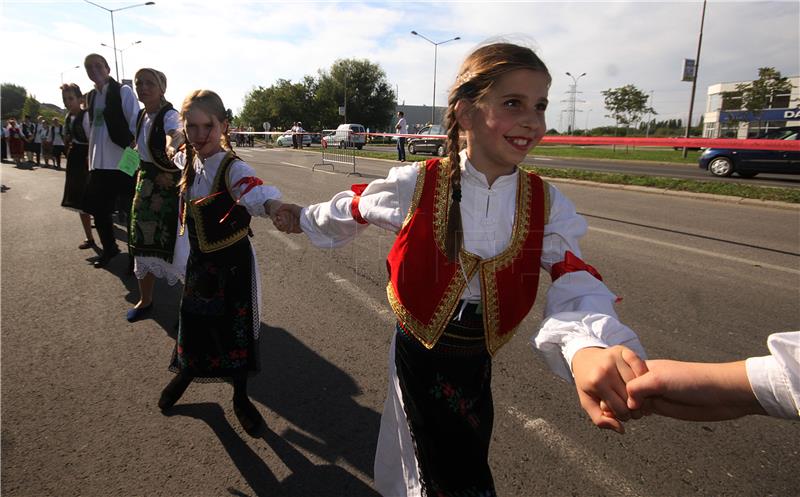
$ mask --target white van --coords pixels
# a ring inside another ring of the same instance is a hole
[[[354,147],[360,150],[366,142],[366,131],[363,125],[359,124],[340,124],[333,133],[322,138],[325,146],[344,148],[350,148]]]

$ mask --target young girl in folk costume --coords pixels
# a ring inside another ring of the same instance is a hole
[[[84,200],[89,171],[88,158],[88,140],[90,129],[88,112],[81,107],[83,96],[78,85],[72,83],[61,86],[63,102],[68,112],[64,127],[65,141],[67,149],[67,160],[64,191],[61,206],[78,211],[85,234],[85,239],[79,246],[80,250],[96,247],[91,228],[91,216],[84,211],[86,205]]]
[[[181,111],[183,125],[188,141],[185,152],[177,154],[175,161],[183,166],[183,175],[180,181],[181,204],[180,213],[190,244],[184,291],[181,304],[178,335],[170,369],[178,374],[162,392],[158,407],[165,410],[173,406],[193,379],[203,382],[232,378],[234,391],[233,402],[234,412],[247,433],[254,436],[263,428],[263,419],[246,394],[248,377],[259,370],[258,348],[260,287],[258,271],[248,235],[251,216],[277,216],[280,193],[276,187],[263,185],[250,166],[236,157],[230,147],[226,109],[217,93],[206,90],[196,90],[184,100]]]
[[[518,166],[544,135],[548,91],[551,79],[545,64],[529,49],[504,42],[481,47],[468,56],[450,93],[448,109],[448,157],[391,169],[387,178],[337,194],[331,201],[293,210],[301,228],[316,246],[336,247],[346,243],[370,223],[398,234],[388,257],[389,280],[387,294],[398,321],[390,352],[388,397],[384,405],[374,470],[377,491],[390,496],[485,496],[496,495],[488,460],[493,421],[491,382],[492,357],[509,341],[534,304],[541,267],[550,273],[554,281],[547,294],[546,320],[536,340],[551,365],[574,381],[583,406],[599,426],[623,430],[620,421],[631,417],[626,405],[625,380],[643,372],[643,363],[627,346],[642,354],[636,334],[618,322],[613,307],[616,298],[606,287],[595,270],[580,260],[579,240],[587,225],[560,191]],[[466,149],[459,149],[462,135],[466,140]],[[296,231],[297,225],[276,227]]]
[[[143,318],[152,310],[153,292],[156,277],[165,278],[170,285],[184,279],[187,250],[185,236],[179,239],[184,243],[177,243],[179,183],[182,171],[172,162],[171,157],[184,140],[178,113],[164,97],[167,83],[166,77],[162,72],[149,68],[137,70],[134,80],[136,92],[144,107],[138,117],[136,131],[137,149],[141,159],[137,179],[130,221],[130,249],[134,259],[134,268],[140,292],[140,298],[134,307],[127,312],[127,321],[134,322]]]

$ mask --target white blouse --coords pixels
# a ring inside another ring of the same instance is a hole
[[[277,200],[281,198],[281,192],[274,186],[263,184],[254,188],[242,196],[243,191],[247,188],[246,184],[235,186],[243,177],[257,177],[253,167],[238,159],[233,161],[228,170],[228,184],[234,200],[239,199],[239,204],[246,208],[251,216],[268,217],[263,204],[268,200],[273,199]],[[204,160],[196,157],[194,162],[195,174],[194,181],[188,192],[188,200],[192,200],[206,196],[212,193],[213,182],[222,160],[226,154],[224,150]],[[185,154],[181,152],[174,157],[174,161],[182,170],[185,162]]]
[[[572,380],[571,363],[573,355],[582,348],[625,345],[645,359],[645,353],[635,333],[619,321],[613,307],[616,297],[602,282],[584,271],[563,274],[548,290],[543,322],[532,343],[543,355],[551,369],[565,379]],[[474,168],[462,150],[461,157],[462,175],[461,179],[462,193],[461,209],[465,250],[482,258],[490,258],[503,251],[510,243],[515,215],[518,171],[499,177],[490,187],[483,174]],[[400,230],[410,208],[420,162],[391,169],[386,179],[372,181],[362,193],[358,210],[368,223],[396,233]],[[332,200],[303,208],[301,216],[301,227],[315,247],[336,248],[347,243],[368,226],[356,222],[352,217],[350,208],[353,191],[344,191],[335,195]],[[541,268],[548,273],[552,265],[563,260],[566,250],[580,257],[579,239],[586,233],[587,225],[584,219],[576,213],[574,205],[553,186],[548,184],[550,196],[550,217],[545,224]],[[469,283],[462,296],[463,300],[476,301],[480,299],[480,281],[476,275]]]
[[[746,360],[747,375],[756,398],[769,415],[789,419],[800,419],[800,331],[776,333],[769,336],[767,342],[771,355],[762,357],[754,357]]]
[[[159,113],[145,113],[139,135],[137,137],[137,148],[140,158],[143,162],[153,162],[153,160],[148,143],[153,122],[153,118]],[[164,130],[167,135],[172,131],[180,131],[182,128],[178,113],[174,108],[165,113],[164,118]]]
[[[113,170],[117,169],[124,149],[112,142],[102,114],[105,107],[105,102],[109,84],[107,82],[95,96],[93,109],[88,109],[89,112],[93,112],[94,117],[89,138],[89,158],[91,170],[104,169]],[[139,103],[130,87],[126,85],[121,85],[120,92],[122,110],[130,131],[134,135],[139,109]]]

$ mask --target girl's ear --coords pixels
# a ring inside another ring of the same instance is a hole
[[[471,130],[472,126],[474,113],[476,109],[473,103],[463,99],[459,99],[455,105],[455,116],[461,130],[467,131]]]

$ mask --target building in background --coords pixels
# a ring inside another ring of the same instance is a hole
[[[398,111],[403,111],[409,128],[409,133],[414,133],[426,125],[431,123],[431,119],[432,115],[431,108],[425,105],[397,105],[393,115],[396,116]],[[446,107],[436,106],[435,111],[435,124],[443,124]],[[394,132],[395,119],[392,123],[390,132]]]
[[[741,93],[736,89],[737,85],[752,83],[752,81],[735,82],[714,84],[708,87],[706,108],[703,121],[703,138],[753,138],[768,130],[786,126],[800,126],[800,76],[787,77],[792,86],[790,93],[774,95],[768,108],[755,115],[742,108]]]

